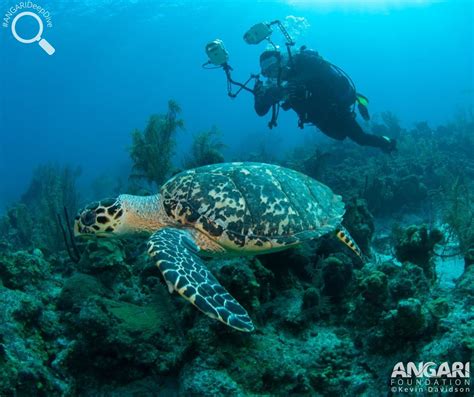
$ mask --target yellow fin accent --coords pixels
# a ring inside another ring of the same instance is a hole
[[[350,235],[349,233],[344,227],[340,226],[336,231],[336,237],[345,245],[358,256],[361,260],[365,262],[362,252],[354,240]]]

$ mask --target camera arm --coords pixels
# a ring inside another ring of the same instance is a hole
[[[227,89],[229,97],[234,98],[238,96],[240,92],[244,90],[253,94],[254,94],[254,90],[253,90],[246,86],[253,80],[258,80],[260,75],[251,74],[249,78],[243,83],[238,82],[234,80],[231,75],[231,71],[234,69],[228,64],[226,63],[222,65],[222,67],[226,75],[227,81]],[[234,85],[240,88],[234,93],[232,91],[232,86]]]

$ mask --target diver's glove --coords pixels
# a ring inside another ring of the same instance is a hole
[[[293,82],[288,82],[287,87],[286,85],[287,101],[290,102],[298,102],[304,100],[307,96],[307,92],[306,88],[304,84]]]
[[[253,93],[255,96],[259,96],[263,94],[264,90],[263,83],[261,80],[257,79],[255,82],[254,88],[253,89]]]
[[[272,99],[272,103],[277,103],[283,100],[285,96],[285,90],[283,87],[279,86],[273,86],[266,88],[266,92],[265,95]]]

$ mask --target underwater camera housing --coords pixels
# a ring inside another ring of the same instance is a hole
[[[221,69],[225,72],[227,83],[227,90],[228,94],[231,98],[235,98],[242,91],[246,91],[255,95],[254,90],[248,87],[252,80],[259,80],[259,74],[251,74],[249,78],[243,83],[233,80],[231,73],[234,69],[228,64],[229,55],[224,45],[223,41],[219,39],[215,39],[205,46],[205,51],[208,57],[208,61],[201,66],[206,69]],[[269,23],[265,22],[261,22],[254,25],[243,35],[244,41],[248,44],[259,44],[266,39],[274,48],[278,52],[278,48],[271,40],[271,36],[273,32],[272,26],[277,26],[285,38],[288,52],[288,56],[291,64],[291,54],[290,47],[294,45],[294,42],[281,22],[277,20]],[[237,91],[233,92],[233,86],[238,87]],[[215,65],[210,68],[209,65]],[[272,113],[275,114],[275,109]]]
[[[208,69],[223,69],[226,75],[228,95],[232,98],[234,98],[243,90],[253,93],[253,90],[247,87],[251,80],[258,79],[258,75],[251,75],[244,84],[233,80],[231,75],[232,67],[228,63],[229,55],[224,45],[223,41],[219,39],[215,39],[207,44],[205,47],[205,51],[208,57],[208,61],[202,65],[203,68]],[[232,86],[236,86],[240,88],[236,92],[232,92]],[[209,67],[210,64],[214,65],[213,67]]]
[[[208,43],[205,48],[206,53],[209,59],[209,63],[217,66],[221,66],[227,63],[229,58],[228,52],[225,48],[223,41],[219,39],[217,39]]]
[[[244,41],[248,44],[255,45],[260,43],[264,40],[270,37],[272,33],[272,30],[270,24],[262,22],[252,26],[243,36]]]

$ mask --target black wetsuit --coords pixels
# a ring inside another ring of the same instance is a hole
[[[285,88],[274,85],[263,87],[260,81],[256,83],[255,90],[255,109],[258,115],[262,116],[266,114],[272,106],[286,97],[286,101],[282,105],[283,109],[294,109],[299,117],[301,126],[306,123],[313,124],[326,135],[337,140],[343,140],[348,137],[360,145],[377,147],[390,152],[390,140],[382,137],[365,133],[355,119],[355,114],[352,109],[356,99],[356,92],[347,78],[330,64],[322,59],[317,52],[309,50],[303,50],[293,56],[292,65],[284,74],[282,80],[288,82]]]

